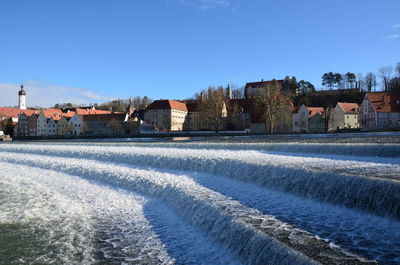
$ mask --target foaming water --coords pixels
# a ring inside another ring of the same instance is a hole
[[[25,177],[26,172],[17,166],[0,163],[0,226],[2,246],[0,250],[1,264],[48,264],[52,263],[65,264],[75,264],[80,263],[89,264],[93,262],[93,239],[92,226],[79,203],[70,202],[57,192],[45,189],[38,182]]]
[[[389,151],[379,151],[377,145],[372,148],[379,158],[358,159],[359,146],[354,152],[326,145],[335,155],[301,155],[302,148],[290,146],[291,153],[284,151],[265,151],[265,147],[246,150],[217,145],[199,143],[197,147],[189,146],[167,147],[151,145],[147,147],[135,146],[128,147],[108,145],[6,145],[0,145],[0,165],[19,170],[30,182],[34,182],[44,190],[78,205],[80,209],[79,219],[83,219],[91,228],[92,233],[90,241],[93,247],[90,257],[93,261],[106,261],[130,264],[292,264],[360,264],[369,263],[368,258],[391,264],[398,262],[399,223],[400,209],[400,184],[398,174],[400,167],[395,158],[390,158],[391,163],[384,163]]]
[[[271,216],[263,216],[260,212],[245,207],[239,203],[219,194],[200,186],[183,175],[168,174],[150,170],[123,167],[111,164],[105,164],[90,160],[66,158],[60,159],[43,156],[21,154],[17,160],[12,154],[2,153],[1,158],[10,162],[19,163],[21,158],[32,166],[56,170],[61,170],[70,174],[89,177],[117,187],[121,187],[161,198],[171,207],[180,213],[194,225],[201,228],[205,233],[214,238],[236,255],[242,262],[250,264],[264,264],[267,259],[269,264],[309,264],[314,262],[295,250],[299,250],[316,260],[331,264],[340,264],[345,260],[357,264],[366,263],[355,256],[350,256],[338,248],[332,248],[324,241],[317,239],[310,234],[294,228],[287,224],[283,223]]]
[[[332,203],[384,216],[390,216],[400,220],[400,184],[399,180],[400,164],[388,164],[373,162],[364,162],[322,158],[293,156],[263,153],[256,151],[209,150],[166,148],[116,147],[108,146],[106,151],[103,147],[95,146],[49,146],[43,147],[31,146],[17,147],[13,146],[8,150],[29,153],[35,153],[65,157],[77,157],[93,159],[107,162],[111,161],[116,163],[139,164],[160,168],[199,171],[220,175],[258,184],[267,187],[324,202]]]
[[[111,261],[129,264],[173,264],[173,259],[167,254],[157,236],[153,233],[149,224],[143,214],[143,205],[148,202],[145,198],[119,190],[97,185],[77,177],[46,170],[28,168],[23,166],[5,164],[0,162],[3,174],[1,180],[5,181],[11,172],[20,172],[20,177],[11,179],[15,189],[24,191],[20,193],[16,193],[15,200],[4,199],[8,203],[17,203],[13,209],[18,209],[24,212],[23,216],[13,217],[7,216],[17,214],[5,205],[9,211],[3,212],[1,222],[10,224],[23,223],[28,220],[27,226],[35,230],[40,229],[44,231],[43,240],[49,245],[45,249],[49,248],[53,253],[58,253],[56,258],[51,256],[47,259],[41,256],[39,260],[44,263],[83,264]],[[32,190],[30,194],[31,203],[27,203],[22,195],[26,194],[26,187],[36,186],[38,190]],[[30,246],[33,251],[42,251],[42,247]],[[57,238],[56,243],[45,235],[49,234]],[[54,194],[50,197],[45,195],[47,193]],[[82,259],[73,257],[82,255]]]

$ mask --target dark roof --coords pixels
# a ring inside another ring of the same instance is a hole
[[[114,120],[120,121],[124,121],[126,117],[126,114],[114,113],[110,114],[101,114],[87,115],[83,115],[81,116],[84,122],[85,121],[98,121],[105,122],[110,121],[116,119]]]
[[[269,87],[274,81],[277,82],[282,85],[282,82],[283,84],[284,80],[271,80],[269,81],[252,82],[246,83],[245,89],[246,88],[251,87],[255,88],[254,87],[258,88],[261,87]]]

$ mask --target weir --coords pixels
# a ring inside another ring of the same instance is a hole
[[[350,261],[354,264],[371,263],[352,256],[346,255],[338,248],[331,248],[327,243],[299,230],[294,231],[277,229],[279,227],[288,227],[275,219],[265,217],[257,211],[249,209],[216,193],[202,187],[184,177],[153,171],[146,171],[109,164],[100,164],[93,161],[81,159],[60,159],[35,155],[28,155],[20,154],[17,159],[12,153],[2,152],[1,160],[11,163],[23,164],[27,162],[31,166],[59,171],[103,182],[118,187],[161,198],[171,207],[181,213],[193,223],[236,254],[245,264],[265,264],[265,260],[270,264],[314,264],[312,259],[324,264],[339,264]],[[311,260],[300,253],[307,253]],[[299,253],[290,248],[301,250]],[[275,238],[280,238],[278,242]]]
[[[30,148],[9,148],[9,151],[65,157],[76,157],[107,162],[123,163],[131,165],[144,165],[157,168],[185,170],[210,173],[256,184],[265,187],[317,200],[323,202],[330,203],[382,216],[387,216],[400,220],[400,181],[395,180],[399,173],[392,172],[394,180],[383,177],[382,171],[387,170],[385,165],[379,164],[372,164],[366,171],[370,175],[375,165],[382,168],[375,172],[376,177],[367,177],[360,175],[332,172],[336,169],[323,170],[324,166],[316,170],[310,170],[302,161],[289,167],[286,159],[290,160],[290,157],[276,157],[268,158],[270,162],[261,160],[257,163],[257,157],[254,158],[254,162],[246,158],[246,154],[240,156],[231,151],[221,151],[215,154],[202,150],[191,150],[183,149],[179,153],[180,149],[158,148],[137,148],[109,147],[105,153],[100,147],[88,146],[75,147],[71,146],[48,146],[44,148],[30,146]],[[335,161],[332,167],[337,166]]]

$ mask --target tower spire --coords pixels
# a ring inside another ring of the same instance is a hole
[[[19,109],[26,109],[26,93],[24,89],[24,87],[21,83],[20,89],[18,93],[19,97]]]

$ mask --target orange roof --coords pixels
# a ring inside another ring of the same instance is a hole
[[[344,111],[346,113],[353,114],[357,114],[359,110],[359,105],[356,103],[340,102],[338,102],[338,103]]]
[[[33,114],[37,114],[41,111],[37,110],[25,110],[16,108],[12,108],[0,107],[0,117],[5,117],[18,118],[18,115],[24,113],[28,116],[30,116]]]
[[[87,115],[104,114],[111,114],[112,112],[104,110],[96,110],[88,109],[76,108],[76,113],[79,115]]]
[[[320,113],[322,115],[324,111],[324,108],[322,107],[307,107],[307,108],[309,112],[309,118],[311,118],[317,114]]]
[[[368,97],[373,107],[376,112],[400,112],[400,93],[378,92],[374,92],[372,93],[367,93],[367,97]]]
[[[155,100],[154,102],[150,104],[147,108],[148,110],[159,109],[172,109],[184,111],[188,111],[186,104],[184,102],[175,100]]]

